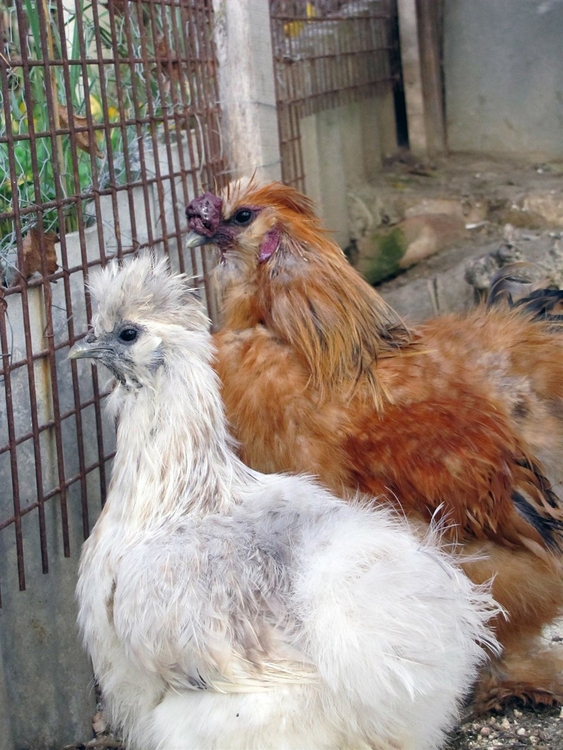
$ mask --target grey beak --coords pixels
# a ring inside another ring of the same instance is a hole
[[[186,247],[190,249],[206,244],[213,242],[213,238],[206,237],[206,236],[201,234],[194,230],[193,230],[186,236]]]
[[[101,347],[97,341],[88,341],[86,337],[80,341],[75,343],[68,353],[68,359],[91,358],[100,358],[107,347],[105,348]]]

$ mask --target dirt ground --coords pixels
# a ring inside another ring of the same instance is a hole
[[[519,705],[513,705],[499,713],[495,712],[478,718],[465,720],[452,736],[447,750],[495,750],[499,748],[514,750],[531,747],[541,750],[563,750],[563,708],[557,707],[536,709]],[[563,621],[558,621],[545,634],[546,641],[555,648],[563,646]]]
[[[533,747],[539,750],[561,750],[563,746],[563,715],[559,708],[537,710],[513,707],[501,713],[488,716],[476,721],[465,722],[453,736],[449,746],[450,750],[492,750],[498,748],[514,750]]]
[[[475,719],[466,719],[452,736],[446,750],[495,750],[499,748],[507,750],[518,750],[531,747],[541,750],[563,750],[563,708],[559,707],[536,709],[515,704],[498,713],[494,712]],[[545,632],[545,640],[555,648],[563,648],[563,620],[556,623]]]

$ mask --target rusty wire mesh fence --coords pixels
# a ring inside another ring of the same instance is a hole
[[[274,56],[276,95],[279,122],[282,177],[284,182],[304,191],[305,183],[300,122],[302,118],[370,96],[383,87],[392,87],[397,71],[393,63],[397,53],[398,40],[395,30],[397,10],[395,0],[271,0],[271,21]]]
[[[91,310],[84,284],[88,271],[115,256],[121,257],[150,246],[170,255],[172,266],[195,275],[205,298],[207,275],[203,257],[183,251],[184,207],[199,190],[225,180],[226,168],[220,136],[211,0],[8,0],[0,6],[0,525],[0,574],[6,587],[24,589],[27,576],[48,572],[52,554],[72,554],[91,528],[104,497],[114,445],[113,430],[102,418],[101,403],[106,391],[94,368],[85,371],[67,362],[68,347],[85,333]]]
[[[216,56],[214,46],[212,0],[4,0],[0,7],[0,578],[5,592],[25,588],[27,578],[48,571],[54,556],[74,554],[94,523],[104,499],[114,445],[113,426],[103,419],[104,375],[67,362],[68,348],[85,333],[92,310],[84,284],[90,270],[115,256],[122,257],[149,247],[168,254],[173,267],[194,275],[205,300],[212,305],[205,260],[198,251],[184,251],[184,207],[198,191],[228,181],[228,171],[221,138]],[[284,182],[305,189],[300,123],[304,117],[370,96],[393,82],[395,0],[270,0],[276,90]]]

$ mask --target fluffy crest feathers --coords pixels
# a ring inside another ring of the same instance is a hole
[[[224,206],[224,214],[227,218],[242,201],[251,202],[259,206],[271,207],[279,211],[287,211],[291,213],[298,214],[300,219],[307,219],[317,226],[319,230],[326,234],[315,212],[315,207],[313,201],[292,187],[276,182],[260,185],[255,178],[238,180],[228,185],[223,192]]]
[[[141,254],[134,262],[112,260],[106,267],[91,274],[87,284],[93,299],[97,304],[96,326],[108,331],[112,330],[117,320],[129,320],[133,321],[152,320],[167,323],[179,324],[186,329],[208,331],[209,321],[203,310],[202,305],[190,284],[190,280],[186,275],[170,274],[168,260],[164,257],[160,258],[153,252]]]

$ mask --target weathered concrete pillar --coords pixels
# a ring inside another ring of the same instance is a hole
[[[349,224],[346,200],[346,172],[345,151],[342,141],[342,122],[343,108],[332,108],[302,119],[301,124],[301,132],[306,191],[307,195],[315,201],[325,225],[333,234],[334,239],[343,247],[349,243]]]
[[[375,109],[377,117],[377,123],[378,145],[380,153],[380,157],[387,158],[391,157],[397,153],[398,146],[397,135],[397,126],[394,99],[392,87],[388,86],[377,92],[373,101],[369,98],[366,102],[370,108]],[[381,162],[379,161],[375,171],[381,171]]]
[[[445,149],[445,134],[441,79],[440,78],[440,58],[437,27],[438,17],[435,3],[427,0],[398,0],[398,5],[401,55],[407,114],[410,150],[415,154],[423,156],[434,153],[442,153]]]
[[[340,137],[344,167],[344,175],[346,187],[365,182],[366,178],[366,170],[364,134],[362,127],[362,106],[365,100],[361,102],[351,102],[339,108],[335,111],[339,120],[340,130]]]
[[[416,0],[398,0],[401,55],[407,114],[410,150],[416,154],[426,154],[428,150],[428,142],[425,124],[423,90],[416,4]]]
[[[217,54],[219,63],[219,91],[224,123],[223,134],[224,142],[235,177],[256,173],[257,178],[267,180],[281,180],[281,164],[275,94],[273,59],[270,26],[270,13],[268,0],[213,0],[215,16]]]

